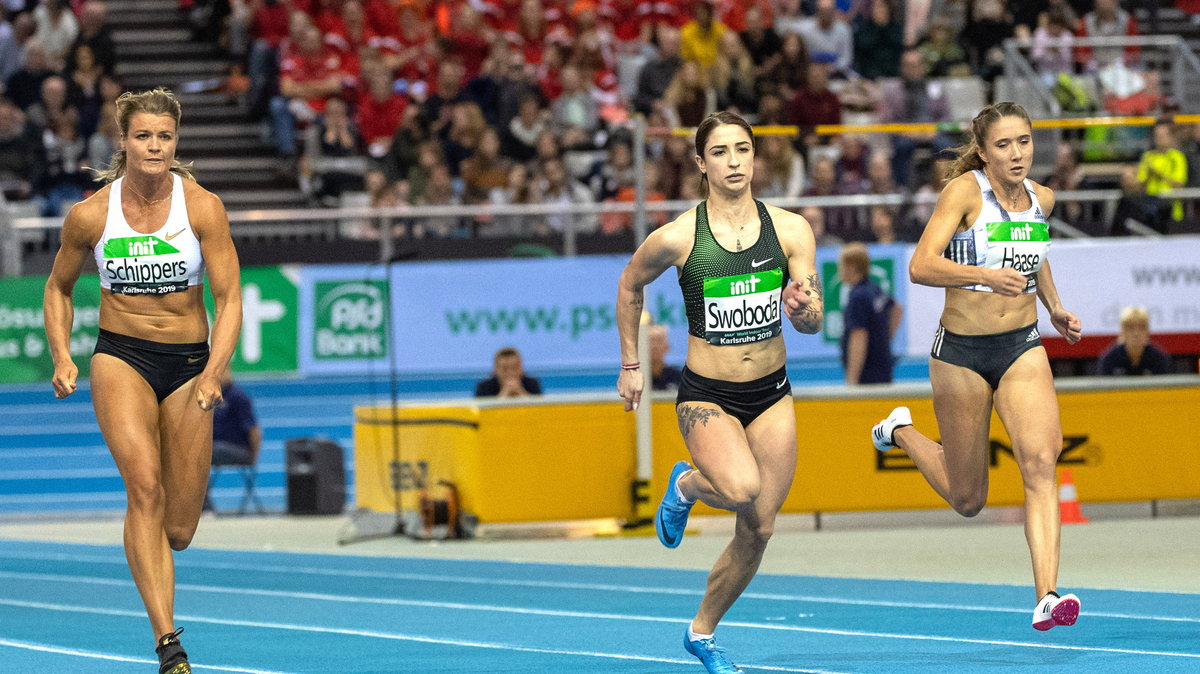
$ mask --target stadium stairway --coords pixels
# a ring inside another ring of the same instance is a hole
[[[138,91],[163,85],[177,92],[184,108],[178,155],[183,162],[193,161],[196,177],[206,188],[220,196],[229,211],[302,208],[308,205],[306,196],[299,190],[295,180],[280,174],[274,150],[262,137],[263,125],[251,119],[241,102],[218,90],[227,72],[230,57],[218,45],[195,38],[175,0],[109,0],[106,4],[118,56],[117,74],[125,87]]]

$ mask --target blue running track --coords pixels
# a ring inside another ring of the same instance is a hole
[[[682,651],[681,636],[704,588],[704,572],[637,568],[195,550],[177,554],[177,621],[197,672],[271,672],[640,673],[701,672],[700,664]],[[1077,626],[1040,633],[1030,627],[1031,602],[1028,587],[840,579],[777,575],[757,577],[723,622],[717,637],[746,672],[928,673],[1073,671],[1077,672],[1200,672],[1200,595],[1077,589],[1084,607]],[[156,672],[149,627],[119,547],[0,541],[0,672]]]

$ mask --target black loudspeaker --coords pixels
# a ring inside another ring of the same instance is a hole
[[[287,513],[292,514],[342,514],[345,504],[345,471],[342,447],[330,440],[319,438],[294,438],[285,441],[285,462],[287,493]]]

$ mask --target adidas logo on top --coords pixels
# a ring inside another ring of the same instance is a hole
[[[1040,335],[1036,327],[1030,332],[1025,341],[1028,342],[1034,341],[1040,337]]]

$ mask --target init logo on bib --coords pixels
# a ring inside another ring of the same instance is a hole
[[[782,331],[780,319],[783,272],[779,268],[741,275],[704,279],[704,295],[705,337],[710,344],[725,346],[756,342],[780,335]]]

